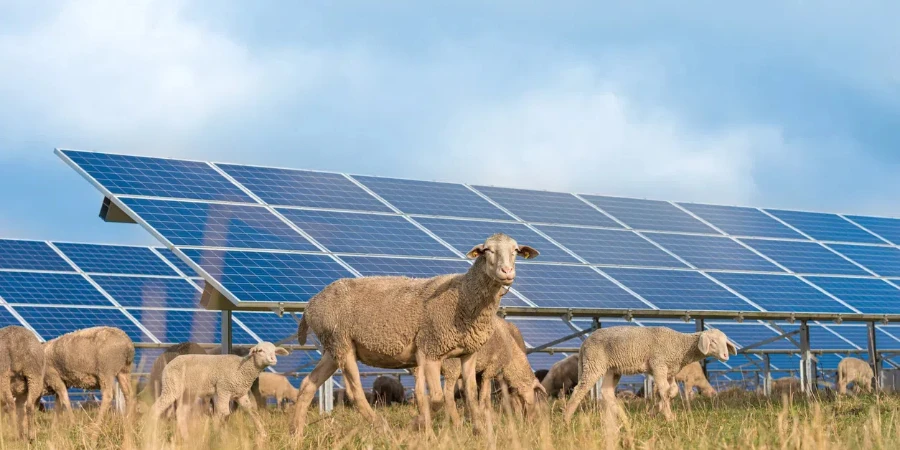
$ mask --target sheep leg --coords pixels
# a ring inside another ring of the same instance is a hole
[[[455,400],[455,387],[459,378],[459,373],[454,371],[445,373],[444,388],[445,409],[454,426],[459,426],[461,422],[457,407]]]
[[[94,423],[97,425],[101,424],[110,407],[114,393],[114,382],[112,378],[101,377],[99,381],[101,392],[101,401],[98,409],[98,413]]]
[[[246,394],[238,399],[238,406],[250,415],[250,416],[253,421],[257,431],[257,436],[260,441],[267,439],[267,433],[260,417],[254,401],[250,399],[249,395]]]
[[[74,420],[74,415],[68,394],[67,387],[55,370],[47,370],[45,374],[45,383],[50,386],[56,395],[57,405],[58,409],[65,412],[66,417],[70,422]]]
[[[5,414],[12,418],[13,423],[18,423],[16,412],[17,400],[13,395],[11,389],[9,376],[0,376],[0,396],[2,396],[2,408]],[[20,428],[20,434],[22,431]]]
[[[346,386],[346,390],[351,394],[351,399],[357,409],[369,422],[373,423],[377,422],[378,417],[368,402],[363,388],[361,383],[359,370],[356,358],[354,352],[350,350],[344,357],[341,367]]]
[[[419,411],[419,415],[416,419],[416,425],[423,428],[429,434],[433,434],[431,419],[431,409],[428,398],[426,396],[426,385],[425,368],[424,364],[425,358],[420,352],[417,356],[418,361],[420,362],[416,368],[414,377],[415,381],[415,386],[414,390],[417,407]]]
[[[126,420],[131,417],[135,408],[135,399],[136,401],[134,390],[132,386],[129,373],[120,372],[116,377],[119,387],[122,391],[125,401]]]
[[[183,440],[188,440],[189,438],[188,419],[191,412],[191,402],[184,397],[176,399],[174,403],[175,407],[176,425],[179,433]]]
[[[483,409],[487,409],[491,404],[491,388],[492,386],[491,379],[483,375],[481,387],[480,385],[479,389],[479,407]]]
[[[476,434],[482,434],[484,430],[481,421],[480,408],[478,407],[476,395],[476,356],[474,353],[460,358],[463,384],[463,387],[467,404],[466,405],[470,417],[473,423],[473,432]],[[438,361],[438,366],[441,364]]]
[[[43,377],[36,377],[32,376],[26,378],[27,392],[27,396],[25,400],[25,413],[27,417],[26,425],[28,433],[28,438],[32,440],[36,439],[37,431],[35,427],[35,412],[36,404],[40,401],[41,395],[43,392]]]
[[[567,403],[564,418],[566,425],[570,424],[572,418],[580,403],[601,377],[603,372],[596,370],[595,365],[588,365],[581,361],[583,365],[578,382],[575,387]]]
[[[294,418],[290,428],[295,440],[299,439],[303,434],[306,423],[306,418],[308,409],[319,387],[330,377],[334,374],[338,367],[330,352],[325,351],[314,369],[302,382],[296,402]]]
[[[424,366],[425,377],[429,391],[431,411],[435,413],[443,409],[445,400],[444,398],[442,386],[440,382],[440,377],[441,361],[428,360],[421,365]]]
[[[658,406],[659,410],[668,422],[674,420],[674,415],[671,410],[669,394],[669,381],[671,378],[669,377],[665,368],[655,369],[653,375],[659,400]]]

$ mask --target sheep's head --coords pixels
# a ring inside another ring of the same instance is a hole
[[[520,245],[512,238],[502,233],[498,233],[489,237],[485,242],[474,247],[467,253],[467,257],[471,259],[483,258],[484,262],[483,267],[487,275],[497,282],[507,286],[511,285],[515,278],[515,261],[517,256],[521,256],[526,259],[533,259],[539,255],[538,251],[526,245]]]
[[[286,356],[290,353],[285,349],[281,347],[277,347],[273,344],[269,342],[262,342],[251,348],[247,357],[253,358],[258,367],[265,367],[277,365],[277,356]]]
[[[737,355],[736,347],[729,341],[727,337],[721,330],[714,329],[701,332],[699,340],[698,347],[702,354],[706,356],[713,356],[722,361],[727,361],[730,354]]]

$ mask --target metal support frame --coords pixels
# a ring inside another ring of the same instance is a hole
[[[560,338],[536,347],[530,348],[526,350],[526,353],[529,354],[547,349],[552,347],[557,344],[568,341],[568,340],[579,337],[583,335],[591,333],[594,330],[591,328],[589,329],[581,330],[569,335]]]
[[[808,322],[802,319],[800,327],[800,339],[801,361],[800,369],[801,381],[801,390],[808,395],[812,394],[817,387],[816,380],[817,371],[816,370],[815,360],[810,350],[810,339]]]
[[[701,332],[705,330],[705,320],[702,318],[696,318],[695,321],[695,329],[697,332]],[[707,358],[702,358],[700,362],[704,378],[708,379],[707,364]]]
[[[231,354],[232,348],[232,311],[221,311],[221,346],[222,354]]]
[[[867,325],[868,337],[867,341],[868,345],[868,351],[869,363],[873,370],[874,379],[872,380],[873,386],[876,392],[880,392],[882,388],[881,378],[882,366],[882,357],[877,350],[877,332],[875,322],[869,322]]]
[[[319,401],[319,409],[321,413],[330,413],[334,407],[334,381],[333,377],[329,377],[318,389]]]
[[[592,397],[596,400],[601,400],[601,388],[603,380],[602,376],[595,384],[592,389]],[[592,331],[598,330],[603,326],[597,317],[592,320],[592,325],[591,327]]]
[[[767,397],[771,395],[772,384],[771,367],[770,354],[764,354],[763,357],[764,362],[763,383],[763,389],[764,393]]]

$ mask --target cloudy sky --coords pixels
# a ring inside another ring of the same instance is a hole
[[[97,218],[101,195],[51,153],[57,147],[318,169],[390,176],[718,203],[900,216],[900,33],[898,4],[793,1],[755,2],[753,6],[725,7],[719,2],[639,2],[641,6],[616,6],[599,2],[456,2],[426,7],[420,2],[358,2],[303,7],[297,2],[102,0],[36,2],[0,0],[0,237],[141,243],[154,241],[136,225],[105,224]]]

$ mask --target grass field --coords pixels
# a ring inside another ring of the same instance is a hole
[[[311,413],[303,448],[392,448],[397,447],[439,449],[464,448],[523,448],[587,449],[593,448],[684,449],[893,449],[900,448],[900,397],[882,396],[849,397],[833,400],[809,401],[802,399],[772,401],[749,394],[726,394],[714,399],[696,399],[689,408],[678,398],[674,403],[678,419],[671,424],[649,413],[650,403],[641,399],[625,404],[632,428],[618,432],[599,409],[589,406],[577,416],[569,428],[563,424],[559,404],[550,405],[550,416],[527,421],[511,421],[495,412],[491,414],[489,431],[481,436],[473,436],[468,426],[456,429],[445,422],[442,413],[435,420],[435,437],[429,439],[408,427],[415,411],[411,405],[378,410],[389,425],[387,433],[366,423],[352,408],[338,408],[330,417]],[[156,433],[150,432],[151,425],[146,420],[137,419],[134,448],[220,449],[239,448],[291,448],[287,432],[290,414],[267,410],[262,414],[270,436],[264,444],[256,442],[253,424],[243,413],[236,413],[218,432],[209,419],[199,418],[192,423],[190,441],[173,440],[174,426],[169,422],[160,423]],[[31,448],[62,449],[88,448],[117,449],[127,446],[120,416],[115,416],[98,430],[89,426],[92,416],[89,411],[77,411],[75,424],[67,424],[52,413],[39,413],[39,437]],[[3,420],[1,448],[29,448],[11,432],[9,420]]]

